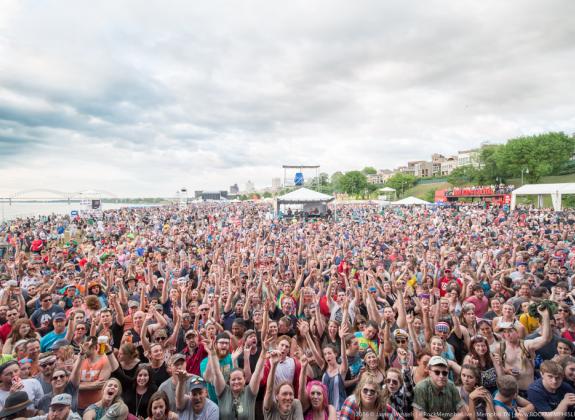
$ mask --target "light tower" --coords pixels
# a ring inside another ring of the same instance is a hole
[[[178,202],[179,208],[181,210],[183,210],[187,208],[188,200],[188,196],[187,189],[184,187],[178,191],[179,204]]]

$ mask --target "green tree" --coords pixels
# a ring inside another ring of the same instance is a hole
[[[461,186],[470,183],[479,182],[480,176],[480,171],[471,165],[468,165],[455,168],[448,177],[447,179],[449,183],[455,186]]]
[[[417,180],[415,176],[407,174],[400,173],[396,173],[396,174],[390,177],[385,184],[385,186],[393,188],[399,193],[403,194],[404,191],[412,187],[416,184]]]
[[[263,198],[271,198],[272,196],[272,194],[271,193],[266,191],[266,192],[263,193]]]
[[[479,155],[480,166],[481,168],[479,177],[481,183],[492,183],[499,179],[504,180],[509,174],[505,172],[502,166],[501,157],[505,145],[486,145],[481,148]]]
[[[338,182],[342,190],[346,193],[352,195],[364,195],[368,187],[367,178],[364,174],[359,171],[350,171],[341,177]]]
[[[363,168],[361,172],[365,175],[373,175],[377,174],[377,170],[376,169],[372,167],[367,166]]]
[[[499,165],[504,173],[517,177],[521,175],[522,170],[528,169],[529,173],[525,172],[525,177],[528,182],[535,182],[539,181],[541,177],[558,172],[561,168],[573,155],[575,151],[575,139],[560,132],[552,132],[544,134],[518,138],[509,140],[503,148],[499,156]]]
[[[340,184],[341,179],[344,175],[341,171],[337,171],[331,175],[331,184],[334,191],[343,191]]]

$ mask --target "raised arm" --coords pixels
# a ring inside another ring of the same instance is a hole
[[[249,386],[253,394],[257,396],[261,382],[263,370],[264,365],[268,347],[270,343],[264,343],[257,363],[252,374],[249,382]],[[244,359],[244,364],[249,364],[249,359]]]
[[[175,393],[176,401],[176,409],[179,411],[183,411],[186,407],[189,400],[189,396],[185,395],[185,385],[188,378],[189,377],[186,371],[182,369],[177,372],[177,377]]]
[[[264,412],[268,412],[272,410],[273,404],[273,397],[275,377],[276,370],[280,357],[279,351],[275,350],[270,353],[270,368],[267,380],[266,389],[264,400],[263,404]]]

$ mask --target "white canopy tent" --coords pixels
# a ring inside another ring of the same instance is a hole
[[[390,187],[385,187],[380,189],[379,188],[379,192],[383,194],[379,196],[379,200],[388,201],[389,201],[396,196],[396,190]]]
[[[400,200],[392,202],[391,205],[430,205],[433,204],[423,200],[416,197],[411,196]]]
[[[512,192],[511,205],[511,211],[516,208],[517,201],[517,196],[534,195],[538,195],[538,207],[542,207],[543,199],[543,195],[550,195],[552,200],[552,204],[555,211],[562,211],[562,195],[575,194],[575,183],[558,183],[556,184],[528,184],[516,189]]]
[[[324,214],[327,210],[327,203],[332,201],[335,197],[305,188],[301,188],[276,198],[276,212],[280,212],[280,206],[285,205],[297,205],[301,206],[302,211],[306,213],[317,214]]]

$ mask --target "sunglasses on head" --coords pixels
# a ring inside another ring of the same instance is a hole
[[[202,377],[196,376],[192,378],[191,378],[189,382],[191,384],[201,384],[205,383],[205,381]]]
[[[449,373],[448,371],[441,370],[431,370],[435,375],[440,376],[447,377]]]

